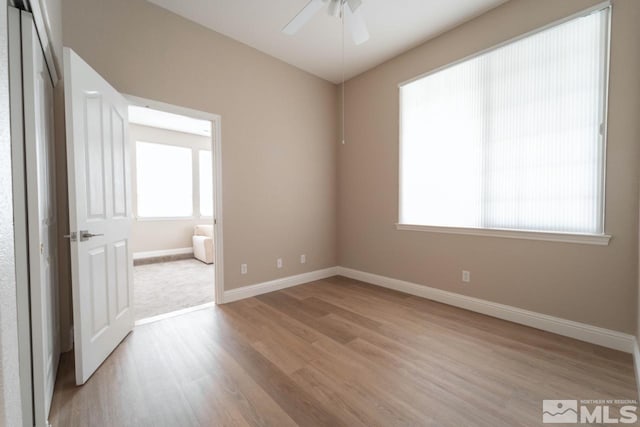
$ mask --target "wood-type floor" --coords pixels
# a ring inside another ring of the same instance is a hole
[[[137,327],[82,388],[74,386],[73,353],[63,354],[50,419],[53,427],[94,426],[441,426],[542,426],[542,399],[638,399],[632,359],[630,355],[345,278],[335,277]]]

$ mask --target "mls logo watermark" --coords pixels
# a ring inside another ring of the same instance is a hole
[[[578,405],[577,400],[543,400],[543,423],[578,423]]]
[[[637,411],[638,401],[632,400],[543,400],[542,410],[543,416],[543,423],[550,424],[633,424],[638,421]]]

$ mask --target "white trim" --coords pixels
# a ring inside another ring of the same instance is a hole
[[[337,274],[350,278],[450,305],[554,333],[609,348],[629,353],[634,353],[635,336],[629,334],[526,310],[434,288],[396,279],[343,267],[337,267]]]
[[[40,125],[53,127],[53,118],[38,118],[38,108],[52,109],[54,100],[54,80],[50,78],[48,82],[39,83],[38,79],[43,71],[49,72],[39,34],[32,14],[21,11],[22,55],[22,78],[24,142],[24,159],[26,166],[26,195],[28,260],[29,264],[29,301],[31,321],[31,353],[34,414],[34,423],[38,426],[46,425],[52,402],[57,370],[60,358],[60,346],[59,321],[53,321],[54,330],[49,331],[46,325],[52,319],[59,319],[59,308],[57,300],[50,292],[57,292],[58,284],[57,210],[44,213],[40,212],[40,197],[54,196],[51,189],[41,185],[38,174],[44,172],[48,180],[55,179],[55,171],[47,165],[43,171],[40,162],[55,163],[54,153],[55,137],[51,129],[40,134]],[[54,241],[42,241],[41,233],[56,236]],[[45,250],[50,263],[48,270],[43,264],[43,254]],[[46,150],[43,158],[40,157],[40,147]],[[42,64],[35,58],[42,56]]]
[[[634,354],[636,362],[636,368],[640,373],[640,352],[637,348],[636,340],[633,335],[535,312],[515,307],[413,283],[344,267],[339,266],[277,279],[224,292],[224,299],[218,303],[228,303],[338,275],[350,278],[450,305],[505,320],[620,351]]]
[[[186,314],[211,307],[215,307],[215,302],[211,302],[202,304],[195,306],[182,309],[142,319],[135,321],[134,326],[139,326],[174,317]]]
[[[611,236],[604,234],[581,234],[531,231],[498,229],[454,227],[417,225],[405,224],[396,224],[396,230],[428,232],[451,234],[497,237],[504,238],[534,240],[584,244],[608,246]]]
[[[633,357],[636,383],[638,390],[639,395],[638,397],[640,401],[640,350],[637,337],[634,337],[633,350]]]
[[[601,214],[599,226],[602,231],[606,230],[606,200],[607,196],[606,191],[607,161],[608,131],[609,103],[610,70],[611,60],[611,39],[612,7],[609,1],[606,22],[605,59],[605,66],[603,72],[603,90],[601,94],[603,96],[600,120],[602,128],[599,136],[601,144],[599,155],[601,155],[600,164],[601,169],[600,174],[599,190]]]
[[[182,217],[148,217],[136,216],[134,221],[143,222],[166,221],[193,221],[197,219],[199,219],[194,216]]]
[[[212,120],[212,126],[211,139],[212,145],[213,177],[214,217],[213,221],[214,225],[214,243],[215,249],[214,253],[215,269],[215,302],[224,302],[224,258],[223,235],[223,183],[222,142],[221,119],[219,115],[218,117]]]
[[[163,250],[140,252],[133,253],[133,260],[139,260],[160,257],[178,255],[184,255],[193,253],[193,247],[188,247],[186,248],[182,248]]]
[[[45,61],[54,87],[58,84],[60,77],[59,68],[61,64],[59,64],[60,58],[56,58],[51,39],[51,25],[47,10],[46,9],[46,3],[40,4],[40,1],[36,0],[25,0],[28,10],[33,16],[34,22],[45,58]],[[44,14],[43,11],[43,7],[44,5]]]
[[[285,277],[257,284],[246,286],[236,289],[225,291],[223,299],[220,303],[228,303],[283,289],[311,282],[323,279],[337,275],[339,267],[331,267],[325,269],[304,273],[298,275]]]
[[[158,101],[148,99],[124,93],[121,94],[126,98],[130,105],[153,108],[153,109],[191,117],[204,120],[208,120],[214,122],[220,119],[220,115],[192,109]],[[213,131],[211,136],[213,139],[214,133]]]
[[[8,355],[16,357],[17,371],[14,379],[19,380],[18,390],[12,392],[11,407],[4,409],[12,412],[5,414],[16,422],[20,417],[25,425],[34,425],[33,413],[34,409],[32,377],[32,353],[29,285],[29,270],[26,178],[23,93],[21,11],[5,4],[7,28],[6,34],[0,36],[6,44],[0,48],[3,58],[8,52],[8,60],[4,68],[0,65],[3,74],[0,78],[3,89],[8,86],[8,108],[5,112],[4,98],[0,110],[0,120],[3,125],[8,122],[2,133],[9,137],[11,153],[5,159],[0,152],[0,161],[11,179],[3,180],[3,200],[5,193],[10,202],[8,206],[12,212],[1,213],[0,220],[8,219],[7,224],[13,219],[13,226],[9,235],[3,238],[2,249],[10,248],[6,262],[13,265],[5,265],[15,272],[15,276],[9,276],[3,285],[7,291],[3,296],[15,298],[16,313],[8,313],[7,321],[16,325],[17,350],[13,347]],[[13,380],[15,376],[4,371],[5,378]],[[5,388],[4,398],[8,397],[9,391]],[[3,79],[8,75],[12,77],[7,81]],[[0,418],[0,424],[6,421]],[[3,352],[2,357],[8,354]]]

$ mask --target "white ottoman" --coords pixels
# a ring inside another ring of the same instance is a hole
[[[214,260],[213,231],[213,225],[198,225],[194,227],[194,234],[192,238],[194,257],[199,260],[207,264],[212,264]]]

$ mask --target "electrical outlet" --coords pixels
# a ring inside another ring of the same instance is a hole
[[[463,270],[462,273],[462,281],[466,283],[468,283],[471,281],[470,272],[465,270]]]
[[[305,264],[306,262],[306,256],[307,255],[304,254],[300,255],[300,262],[301,264]]]
[[[283,262],[282,258],[278,258],[277,261],[277,268],[280,269],[283,267]]]
[[[247,269],[247,264],[241,264],[241,274],[247,274],[248,268]]]

